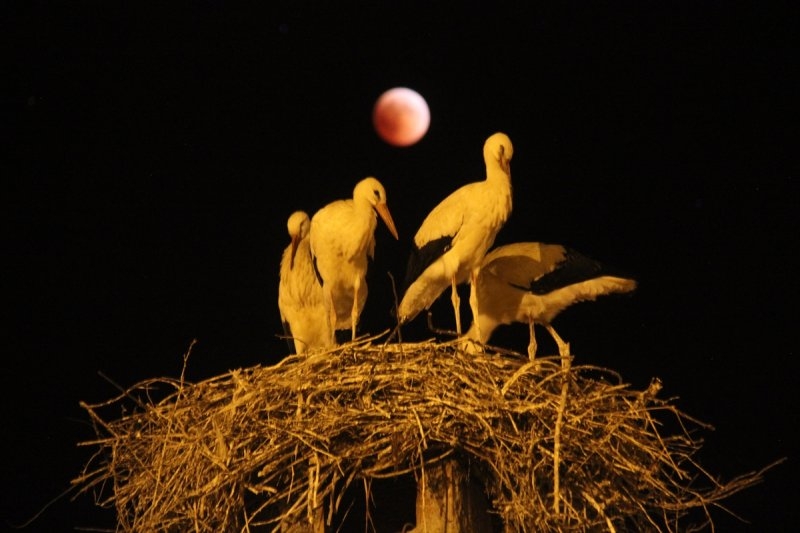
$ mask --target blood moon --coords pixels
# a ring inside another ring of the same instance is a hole
[[[426,101],[418,92],[406,87],[395,87],[384,92],[377,100],[373,108],[373,122],[375,130],[384,141],[392,145],[403,147],[413,145],[423,137],[429,128],[430,120],[430,112]]]

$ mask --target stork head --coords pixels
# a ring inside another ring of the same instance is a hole
[[[308,236],[310,229],[310,219],[308,214],[303,211],[296,211],[291,214],[287,222],[287,227],[289,235],[291,239],[290,268],[293,268],[294,260],[299,243]]]
[[[496,161],[500,167],[506,174],[510,175],[510,164],[513,154],[513,146],[510,139],[505,133],[497,132],[486,139],[484,146],[484,158],[487,163],[491,161]]]
[[[375,177],[367,177],[359,182],[354,189],[353,198],[356,203],[364,201],[368,202],[375,210],[381,218],[395,239],[399,239],[395,224],[388,207],[385,189],[381,183]]]

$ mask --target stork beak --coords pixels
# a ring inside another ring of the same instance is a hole
[[[500,149],[500,153],[499,162],[501,167],[507,175],[510,175],[510,158],[506,156],[504,148],[501,145]]]
[[[290,269],[293,269],[295,257],[300,240],[300,236],[293,236],[291,241],[290,264]]]
[[[391,233],[395,238],[396,240],[400,240],[393,220],[387,205],[386,203],[379,203],[375,205],[375,209],[382,219]]]

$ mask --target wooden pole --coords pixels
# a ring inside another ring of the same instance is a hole
[[[418,482],[416,504],[416,526],[408,533],[492,533],[492,523],[489,513],[489,503],[485,495],[481,484],[469,475],[469,472],[457,459],[449,458],[424,468]]]

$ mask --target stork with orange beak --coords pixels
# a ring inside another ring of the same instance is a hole
[[[394,238],[398,240],[398,234],[388,206],[385,188],[375,177],[367,177],[355,185],[352,198],[333,201],[316,212],[311,219],[309,239],[311,254],[318,280],[321,285],[327,313],[326,317],[332,330],[351,329],[352,339],[356,339],[356,329],[368,295],[366,279],[369,260],[374,258],[377,217],[379,215]]]
[[[457,285],[470,282],[470,304],[473,322],[477,318],[480,305],[479,296],[475,290],[475,284],[484,256],[512,212],[512,191],[510,169],[513,147],[510,139],[505,133],[497,132],[486,139],[483,150],[486,173],[485,179],[461,186],[436,205],[423,221],[415,236],[406,273],[406,288],[398,309],[399,324],[406,323],[428,308],[450,286],[457,333],[461,335],[460,300],[457,291]]]

